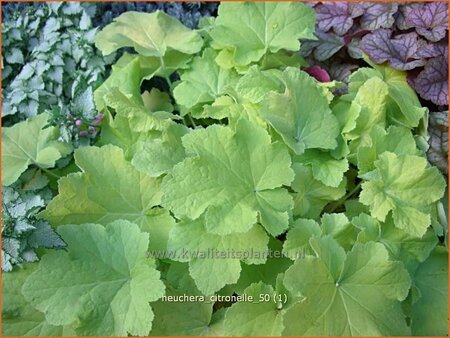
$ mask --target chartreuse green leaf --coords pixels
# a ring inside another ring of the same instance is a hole
[[[383,243],[393,259],[403,262],[405,266],[409,271],[413,271],[417,268],[418,264],[426,260],[438,242],[438,240],[432,229],[428,229],[422,238],[415,237],[402,230],[395,227],[391,217],[388,217],[382,225],[379,221],[366,214],[362,213],[358,216],[353,218],[352,223],[361,231],[358,233],[357,242],[364,243],[371,241]]]
[[[300,296],[304,299],[287,309],[284,318],[284,327],[283,335],[357,336],[378,335],[410,335],[410,329],[406,326],[406,321],[401,309],[401,301],[406,298],[411,284],[410,278],[402,263],[389,260],[387,251],[382,244],[370,242],[365,244],[355,244],[350,252],[346,253],[330,235],[322,238],[312,237],[310,244],[314,251],[315,255],[298,259],[285,273],[284,284],[289,291],[295,296]]]
[[[371,79],[378,78],[382,80],[386,84],[388,91],[385,101],[385,105],[387,113],[387,119],[388,123],[409,128],[413,128],[418,126],[420,121],[428,109],[421,106],[420,102],[415,92],[408,83],[406,72],[396,70],[386,65],[378,65],[374,64],[367,58],[364,59],[374,68],[360,68],[350,76],[349,91],[354,93],[367,81]]]
[[[204,50],[203,54],[194,58],[189,70],[185,71],[181,76],[181,82],[174,88],[173,93],[175,99],[178,104],[184,108],[184,112],[195,106],[200,106],[204,104],[211,103],[219,96],[225,93],[226,88],[231,86],[237,81],[238,75],[234,70],[226,69],[219,67],[214,60],[217,54],[213,49],[209,48]]]
[[[151,304],[155,317],[152,326],[151,336],[184,336],[188,335],[197,336],[202,335],[209,330],[213,309],[213,302],[208,301],[208,298],[203,296],[196,287],[194,281],[190,277],[188,271],[183,269],[182,273],[179,277],[182,279],[182,283],[176,283],[179,285],[173,285],[167,282],[165,298]],[[195,298],[188,301],[180,301],[186,295]],[[177,266],[175,262],[169,269],[169,274],[173,266]],[[169,297],[173,297],[171,302]],[[178,301],[172,301],[176,298]]]
[[[242,270],[238,282],[233,287],[234,291],[239,294],[244,293],[246,288],[251,284],[260,282],[277,287],[277,276],[285,272],[288,267],[294,263],[290,259],[284,256],[282,251],[283,245],[278,239],[271,237],[269,240],[267,255],[267,261],[263,264],[241,264]]]
[[[126,159],[131,160],[136,153],[143,148],[144,143],[160,138],[162,134],[160,131],[153,130],[146,132],[136,132],[131,128],[129,119],[125,116],[116,114],[113,118],[109,112],[106,112],[105,117],[102,122],[102,128],[98,145],[106,145],[110,144],[122,148]]]
[[[282,71],[275,69],[271,69],[263,71],[256,65],[250,68],[242,77],[240,77],[235,87],[236,92],[243,100],[254,103],[258,103],[262,101],[267,94],[272,91],[280,92],[284,92],[284,84],[282,80]]]
[[[6,127],[2,128],[2,185],[8,186],[14,183],[27,168],[30,165],[35,165],[42,168],[50,168],[54,166],[56,161],[62,157],[68,155],[72,150],[72,146],[58,141],[59,133],[58,128],[54,127],[45,128],[48,122],[49,116],[46,112],[30,118],[11,127]]]
[[[300,46],[299,39],[314,39],[314,28],[315,14],[313,9],[301,3],[289,2],[263,2],[259,3],[245,2],[238,2],[234,3],[223,3],[220,7],[213,28],[209,33],[213,40],[212,43],[215,48],[228,48],[232,50],[235,62],[239,65],[246,65],[250,63],[259,61],[265,54],[277,52],[281,50],[298,51]]]
[[[387,151],[400,155],[420,155],[419,151],[416,148],[416,144],[413,136],[410,130],[403,127],[390,126],[387,131],[379,125],[375,125],[370,132],[371,146],[362,146],[358,148],[357,154],[359,174],[364,174],[375,169],[375,165],[374,164],[379,155]]]
[[[238,302],[232,305],[227,311],[225,315],[224,328],[225,335],[234,336],[280,336],[283,330],[283,317],[284,311],[277,308],[277,304],[274,300],[276,293],[272,286],[260,282],[252,284],[244,290],[244,294],[253,297],[253,302]]]
[[[292,199],[282,185],[289,185],[295,175],[290,167],[291,159],[285,147],[279,143],[272,143],[268,133],[245,119],[241,119],[237,122],[235,132],[229,127],[214,125],[202,130],[198,129],[186,135],[181,139],[189,157],[175,166],[170,174],[163,178],[163,192],[162,205],[169,209],[179,218],[187,217],[194,220],[206,211],[205,218],[207,232],[223,235],[239,232],[247,232],[258,220],[270,234],[277,235],[283,232],[288,226],[289,213],[292,207]]]
[[[112,88],[104,97],[104,99],[106,106],[113,108],[117,114],[128,118],[131,129],[136,132],[145,132],[153,130],[162,131],[166,129],[169,125],[173,123],[171,119],[173,115],[167,112],[160,111],[156,112],[152,112],[143,105],[134,103],[132,99],[130,99],[116,88]]]
[[[136,104],[146,104],[142,100],[146,97],[141,97],[140,90],[141,83],[145,80],[153,78],[155,76],[160,76],[167,79],[172,73],[178,70],[186,68],[188,62],[192,57],[192,55],[184,54],[177,52],[169,52],[163,57],[144,56],[137,54],[124,53],[120,59],[113,65],[111,75],[94,91],[94,100],[98,111],[103,111],[105,108],[104,96],[110,93],[111,90],[116,87]]]
[[[397,155],[391,152],[384,152],[375,163],[376,169],[368,180],[362,184],[362,191],[360,195],[360,201],[370,207],[371,215],[380,221],[384,221],[391,210],[395,226],[414,236],[422,237],[431,223],[430,211],[432,203],[437,201],[443,196],[446,184],[438,169],[434,167],[428,167],[426,158],[410,155]]]
[[[294,204],[293,215],[305,218],[317,218],[325,206],[329,202],[337,200],[345,195],[346,189],[346,179],[344,178],[338,187],[331,187],[314,178],[313,169],[309,166],[302,165],[301,163],[294,163],[292,167],[295,173],[294,181],[292,182],[291,186],[295,193],[293,193]]]
[[[244,233],[232,234],[222,236],[216,234],[208,233],[205,224],[203,217],[193,221],[185,221],[177,224],[170,233],[168,246],[168,250],[173,256],[172,260],[183,262],[189,262],[189,271],[196,285],[201,292],[206,295],[210,295],[218,291],[226,285],[235,283],[238,279],[241,271],[241,261],[251,264],[262,264],[267,260],[264,254],[267,250],[267,246],[269,238],[263,229],[260,225],[255,225],[248,231]]]
[[[142,94],[142,97],[144,106],[152,112],[164,111],[169,113],[173,112],[174,108],[171,102],[171,99],[168,93],[163,92],[156,88],[151,88],[150,92],[146,91]]]
[[[328,152],[316,149],[307,149],[304,154],[294,157],[294,160],[311,166],[314,178],[320,181],[327,186],[338,188],[344,179],[344,173],[350,168],[346,158],[338,159],[335,158]]]
[[[304,72],[294,68],[287,68],[283,73],[282,77],[286,88],[284,93],[272,92],[268,93],[262,103],[262,108],[261,112],[263,117],[282,137],[285,143],[297,154],[302,154],[307,149],[313,148],[332,149],[336,147],[337,143],[336,139],[340,133],[338,121],[334,115],[332,115],[327,98],[314,79]]]
[[[377,77],[373,77],[364,82],[360,88],[358,89],[349,109],[349,112],[358,112],[357,119],[356,117],[354,127],[346,134],[346,138],[353,141],[350,144],[351,151],[356,154],[358,147],[363,146],[370,146],[370,134],[371,130],[375,125],[379,125],[384,128],[386,125],[386,98],[388,94],[388,87],[382,80]]]
[[[134,48],[136,52],[144,56],[162,57],[169,51],[176,51],[187,54],[194,54],[200,51],[204,41],[198,33],[187,28],[176,19],[168,15],[161,11],[157,11],[153,13],[143,13],[130,11],[122,14],[114,20],[114,22],[108,25],[97,34],[95,40],[96,46],[105,56],[123,47],[130,47]]]
[[[411,319],[411,324],[412,334],[418,336],[445,336],[448,332],[448,250],[442,247],[437,247],[426,261],[422,263],[416,271],[413,277],[413,284],[417,289],[420,298],[412,304]]]
[[[37,310],[28,303],[22,294],[21,289],[25,281],[37,268],[38,263],[29,263],[13,270],[14,271],[2,274],[2,336],[51,336],[74,335],[75,333],[70,327],[56,326],[52,325],[47,322],[43,313]]]
[[[113,88],[115,88],[128,97],[136,104],[143,104],[143,102],[140,94],[141,72],[140,62],[138,57],[128,54],[124,54],[120,60],[116,64],[112,66],[112,70],[110,75],[94,92],[94,97],[95,105],[98,111],[103,111],[106,107],[105,96],[109,94]]]
[[[25,298],[31,302],[33,306],[44,313],[48,322],[54,325],[64,325],[77,322],[76,332],[80,335],[114,335],[125,336],[129,334],[143,336],[148,335],[152,327],[153,313],[149,302],[155,301],[164,295],[164,285],[160,280],[160,275],[155,266],[155,262],[146,256],[149,241],[148,234],[141,232],[138,226],[127,221],[119,220],[104,226],[97,224],[61,225],[57,230],[68,245],[68,251],[53,251],[43,256],[38,269],[27,280],[22,289]]]
[[[245,118],[255,125],[265,128],[267,128],[267,124],[260,114],[258,106],[250,102],[240,103],[236,103],[235,99],[229,96],[220,96],[210,105],[204,105],[202,113],[196,113],[195,116],[201,118],[210,118],[219,120],[222,119],[228,119],[228,125],[234,128],[240,118]]]
[[[297,219],[293,224],[286,236],[286,240],[283,244],[283,254],[293,260],[301,257],[311,253],[311,249],[309,244],[309,240],[314,236],[320,237],[322,232],[322,231],[319,225],[315,220],[309,219]]]
[[[188,133],[189,129],[183,125],[177,124],[171,124],[163,134],[161,138],[151,139],[144,144],[141,150],[138,151],[133,158],[132,163],[136,169],[150,176],[156,177],[169,172],[172,170],[173,166],[182,161],[186,157],[184,148],[181,142],[181,138]]]
[[[356,241],[356,234],[355,229],[348,219],[344,214],[340,213],[338,214],[324,214],[321,218],[321,226],[315,220],[309,219],[298,219],[295,221],[287,234],[286,240],[283,246],[283,253],[288,257],[294,260],[311,253],[311,249],[309,241],[314,236],[318,237],[330,235],[345,249],[350,249]]]
[[[125,160],[122,149],[111,145],[100,147],[87,147],[78,149],[75,153],[75,162],[82,172],[70,174],[60,179],[58,183],[59,193],[39,216],[49,221],[52,225],[57,226],[64,224],[80,224],[92,222],[105,225],[117,219],[124,219],[138,224],[142,230],[150,233],[150,249],[158,249],[165,250],[169,231],[174,221],[167,211],[158,207],[161,199],[160,180],[146,175],[137,171],[130,163]]]

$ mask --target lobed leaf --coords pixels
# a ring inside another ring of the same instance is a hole
[[[125,160],[123,151],[116,146],[108,145],[100,148],[96,147],[87,147],[78,149],[75,153],[75,162],[82,172],[74,173],[60,179],[58,183],[59,193],[39,216],[47,220],[54,226],[60,226],[64,224],[81,224],[90,222],[105,225],[118,219],[128,220],[139,225],[142,231],[150,232],[150,249],[166,249],[169,231],[173,224],[173,219],[166,210],[159,208],[161,197],[161,180],[150,177],[137,171],[129,162]]]
[[[386,151],[379,158],[375,163],[376,170],[362,186],[362,191],[360,195],[360,201],[370,207],[371,215],[380,221],[384,221],[391,210],[395,226],[416,237],[422,237],[431,223],[430,210],[431,204],[439,200],[443,196],[446,184],[437,168],[427,168],[427,162],[425,158],[412,155],[399,155]]]
[[[163,57],[167,52],[172,50],[187,54],[194,54],[201,50],[203,42],[199,34],[187,28],[176,19],[168,15],[161,11],[157,11],[153,13],[143,13],[130,11],[122,14],[116,18],[114,22],[108,25],[96,35],[95,42],[97,48],[105,55],[110,54],[118,49],[125,47],[132,47],[140,54],[144,56],[150,56]]]
[[[408,335],[410,331],[407,325],[399,303],[406,298],[411,282],[409,275],[400,263],[389,260],[388,253],[382,244],[371,242],[363,245],[355,244],[350,252],[346,253],[329,235],[320,239],[312,238],[310,243],[316,255],[298,259],[285,273],[284,284],[291,293],[303,296],[304,300],[300,301],[289,308],[284,316],[284,335],[346,335],[350,336],[371,335]]]
[[[96,224],[62,225],[57,229],[68,245],[68,251],[54,251],[43,256],[38,269],[27,280],[23,286],[22,291],[26,299],[32,303],[37,309],[45,313],[47,321],[54,325],[67,325],[77,321],[76,333],[80,335],[125,335],[129,334],[143,336],[148,335],[154,317],[149,302],[158,300],[164,293],[164,285],[160,280],[159,272],[155,268],[154,263],[146,255],[148,244],[148,234],[142,233],[137,225],[123,220],[119,220],[103,226]]]
[[[267,53],[275,53],[281,50],[297,51],[300,45],[298,39],[313,39],[315,14],[312,8],[300,3],[291,2],[279,3],[275,2],[243,3],[223,3],[219,8],[218,15],[215,21],[213,29],[209,33],[213,40],[213,48],[231,48],[234,60],[238,65],[247,65],[252,62],[257,62]]]
[[[211,233],[223,235],[247,231],[258,221],[273,235],[277,235],[287,229],[292,200],[282,185],[289,185],[293,178],[290,156],[284,146],[279,143],[271,143],[270,137],[265,130],[254,125],[245,119],[240,119],[236,125],[236,132],[230,128],[216,125],[194,131],[184,136],[182,142],[188,157],[174,167],[171,173],[164,178],[162,188],[163,192],[162,205],[172,211],[176,217],[196,219],[205,212],[206,230]]]
[[[50,168],[54,166],[56,161],[62,157],[68,155],[72,150],[71,144],[63,143],[58,141],[59,133],[56,127],[47,127],[49,117],[48,113],[44,113],[10,127],[3,128],[2,137],[2,185],[8,186],[14,183],[25,170],[31,165],[35,165],[42,168]]]
[[[333,116],[329,107],[327,98],[322,91],[313,78],[306,73],[293,68],[287,68],[283,73],[283,81],[286,88],[284,93],[270,92],[263,101],[261,113],[263,117],[282,137],[285,143],[297,154],[302,154],[307,149],[313,148],[334,149],[337,145],[336,139],[339,134],[339,127],[337,119]]]

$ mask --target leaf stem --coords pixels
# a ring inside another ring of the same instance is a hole
[[[182,119],[181,119],[184,126],[188,127],[186,120],[186,117],[184,116],[182,116]]]
[[[362,182],[361,180],[350,192],[349,192],[344,196],[337,201],[336,202],[333,207],[329,210],[327,211],[330,213],[334,212],[337,208],[343,204],[344,204],[345,201],[351,197],[357,192],[358,192],[361,186]]]
[[[58,175],[45,168],[40,167],[40,169],[46,173],[47,174],[57,179],[59,179],[62,177]]]
[[[194,120],[190,114],[187,114],[188,117],[194,128],[194,129],[198,127],[197,126],[194,121]]]

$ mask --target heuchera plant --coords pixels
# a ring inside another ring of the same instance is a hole
[[[384,64],[361,68],[350,76],[347,95],[337,96],[332,93],[340,84],[323,77],[321,83],[300,68],[307,64],[298,54],[301,40],[314,40],[315,13],[311,7],[300,3],[276,2],[221,3],[217,18],[202,19],[199,30],[192,30],[160,11],[150,14],[127,11],[96,35],[96,47],[105,55],[129,48],[113,67],[110,77],[94,92],[96,108],[104,116],[99,144],[74,150],[76,170],[58,180],[58,194],[37,217],[52,225],[67,245],[67,249],[44,252],[39,262],[3,275],[3,335],[150,335],[322,335],[444,335],[447,330],[447,221],[442,201],[447,184],[437,168],[426,162],[423,130],[429,115],[408,83],[406,73]],[[3,184],[12,185],[18,178],[9,168],[25,171],[30,166],[49,169],[66,149],[37,119],[19,128],[32,128],[40,141],[36,150],[18,135],[23,129],[5,128],[11,150],[2,157],[7,179]],[[167,80],[169,91],[141,91],[142,82],[157,77]],[[254,301],[227,302],[211,300],[234,295],[254,297]],[[167,297],[202,296],[203,302],[169,302]],[[362,16],[368,29],[380,28],[377,17],[368,17],[372,9]]]
[[[338,2],[319,2],[313,5],[317,14],[316,35],[318,40],[303,43],[302,52],[304,56],[310,55],[313,61],[319,61],[331,74],[333,79],[344,80],[348,79],[350,71],[358,67],[358,60],[366,53],[372,61],[378,64],[387,63],[394,69],[408,71],[408,80],[410,84],[423,99],[430,101],[438,106],[448,106],[448,70],[448,7],[446,2],[399,3],[395,2],[373,3],[368,2],[360,3]],[[352,63],[351,58],[357,59]]]

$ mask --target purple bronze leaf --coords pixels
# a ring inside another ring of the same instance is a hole
[[[320,4],[315,7],[317,18],[317,24],[319,29],[326,31],[333,29],[336,34],[340,35],[344,35],[352,27],[353,23],[353,18],[357,17],[363,14],[364,10],[360,4],[356,4],[344,2],[326,2]]]
[[[363,37],[361,44],[361,49],[368,54],[371,59],[378,64],[388,61],[393,68],[400,70],[408,70],[425,65],[425,60],[421,59],[417,54],[418,46],[419,46],[417,34],[413,32],[396,36],[394,39],[391,39],[391,31],[388,29],[380,29]]]
[[[363,15],[361,18],[361,28],[367,30],[375,30],[379,28],[391,28],[395,21],[394,15],[398,9],[398,3],[365,3],[365,10]]]
[[[413,11],[421,10],[420,9],[422,5],[421,3],[413,2],[411,3],[407,3],[399,4],[398,12],[397,13],[395,22],[398,29],[401,30],[407,30],[413,27],[409,21],[408,18],[411,14],[412,10]]]
[[[341,81],[345,83],[348,83],[349,78],[353,70],[357,69],[359,67],[358,66],[354,64],[350,64],[340,63],[337,61],[331,63],[328,67],[330,76],[334,80]]]
[[[330,82],[331,80],[329,75],[326,70],[317,65],[313,65],[315,66],[308,67],[304,69],[303,70],[310,75],[320,82]]]
[[[404,14],[408,28],[415,28],[417,33],[431,41],[439,41],[445,37],[447,29],[448,14],[447,3],[445,2],[428,2],[430,3],[415,4],[415,6],[410,7]]]
[[[429,143],[430,146],[427,152],[427,156],[430,162],[434,165],[441,169],[444,173],[448,174],[448,111],[444,111],[442,112],[434,112],[430,113],[429,118],[429,128],[428,128],[430,136]]]
[[[416,90],[422,98],[429,100],[438,105],[448,105],[448,60],[444,57],[438,57],[429,60],[426,64],[423,71],[413,80],[413,84]]]
[[[438,43],[427,43],[427,42],[423,40],[419,40],[419,46],[417,52],[417,56],[423,58],[431,58],[439,56],[445,56],[446,54],[445,50],[449,48],[446,45]]]
[[[329,33],[325,33],[318,31],[315,34],[319,40],[317,45],[314,51],[314,57],[319,61],[323,61],[329,58],[339,51],[344,45],[344,39],[341,37],[331,32]]]
[[[349,44],[347,44],[347,49],[348,53],[352,58],[357,59],[361,59],[363,56],[363,52],[361,49],[361,39],[359,38],[353,38]]]

